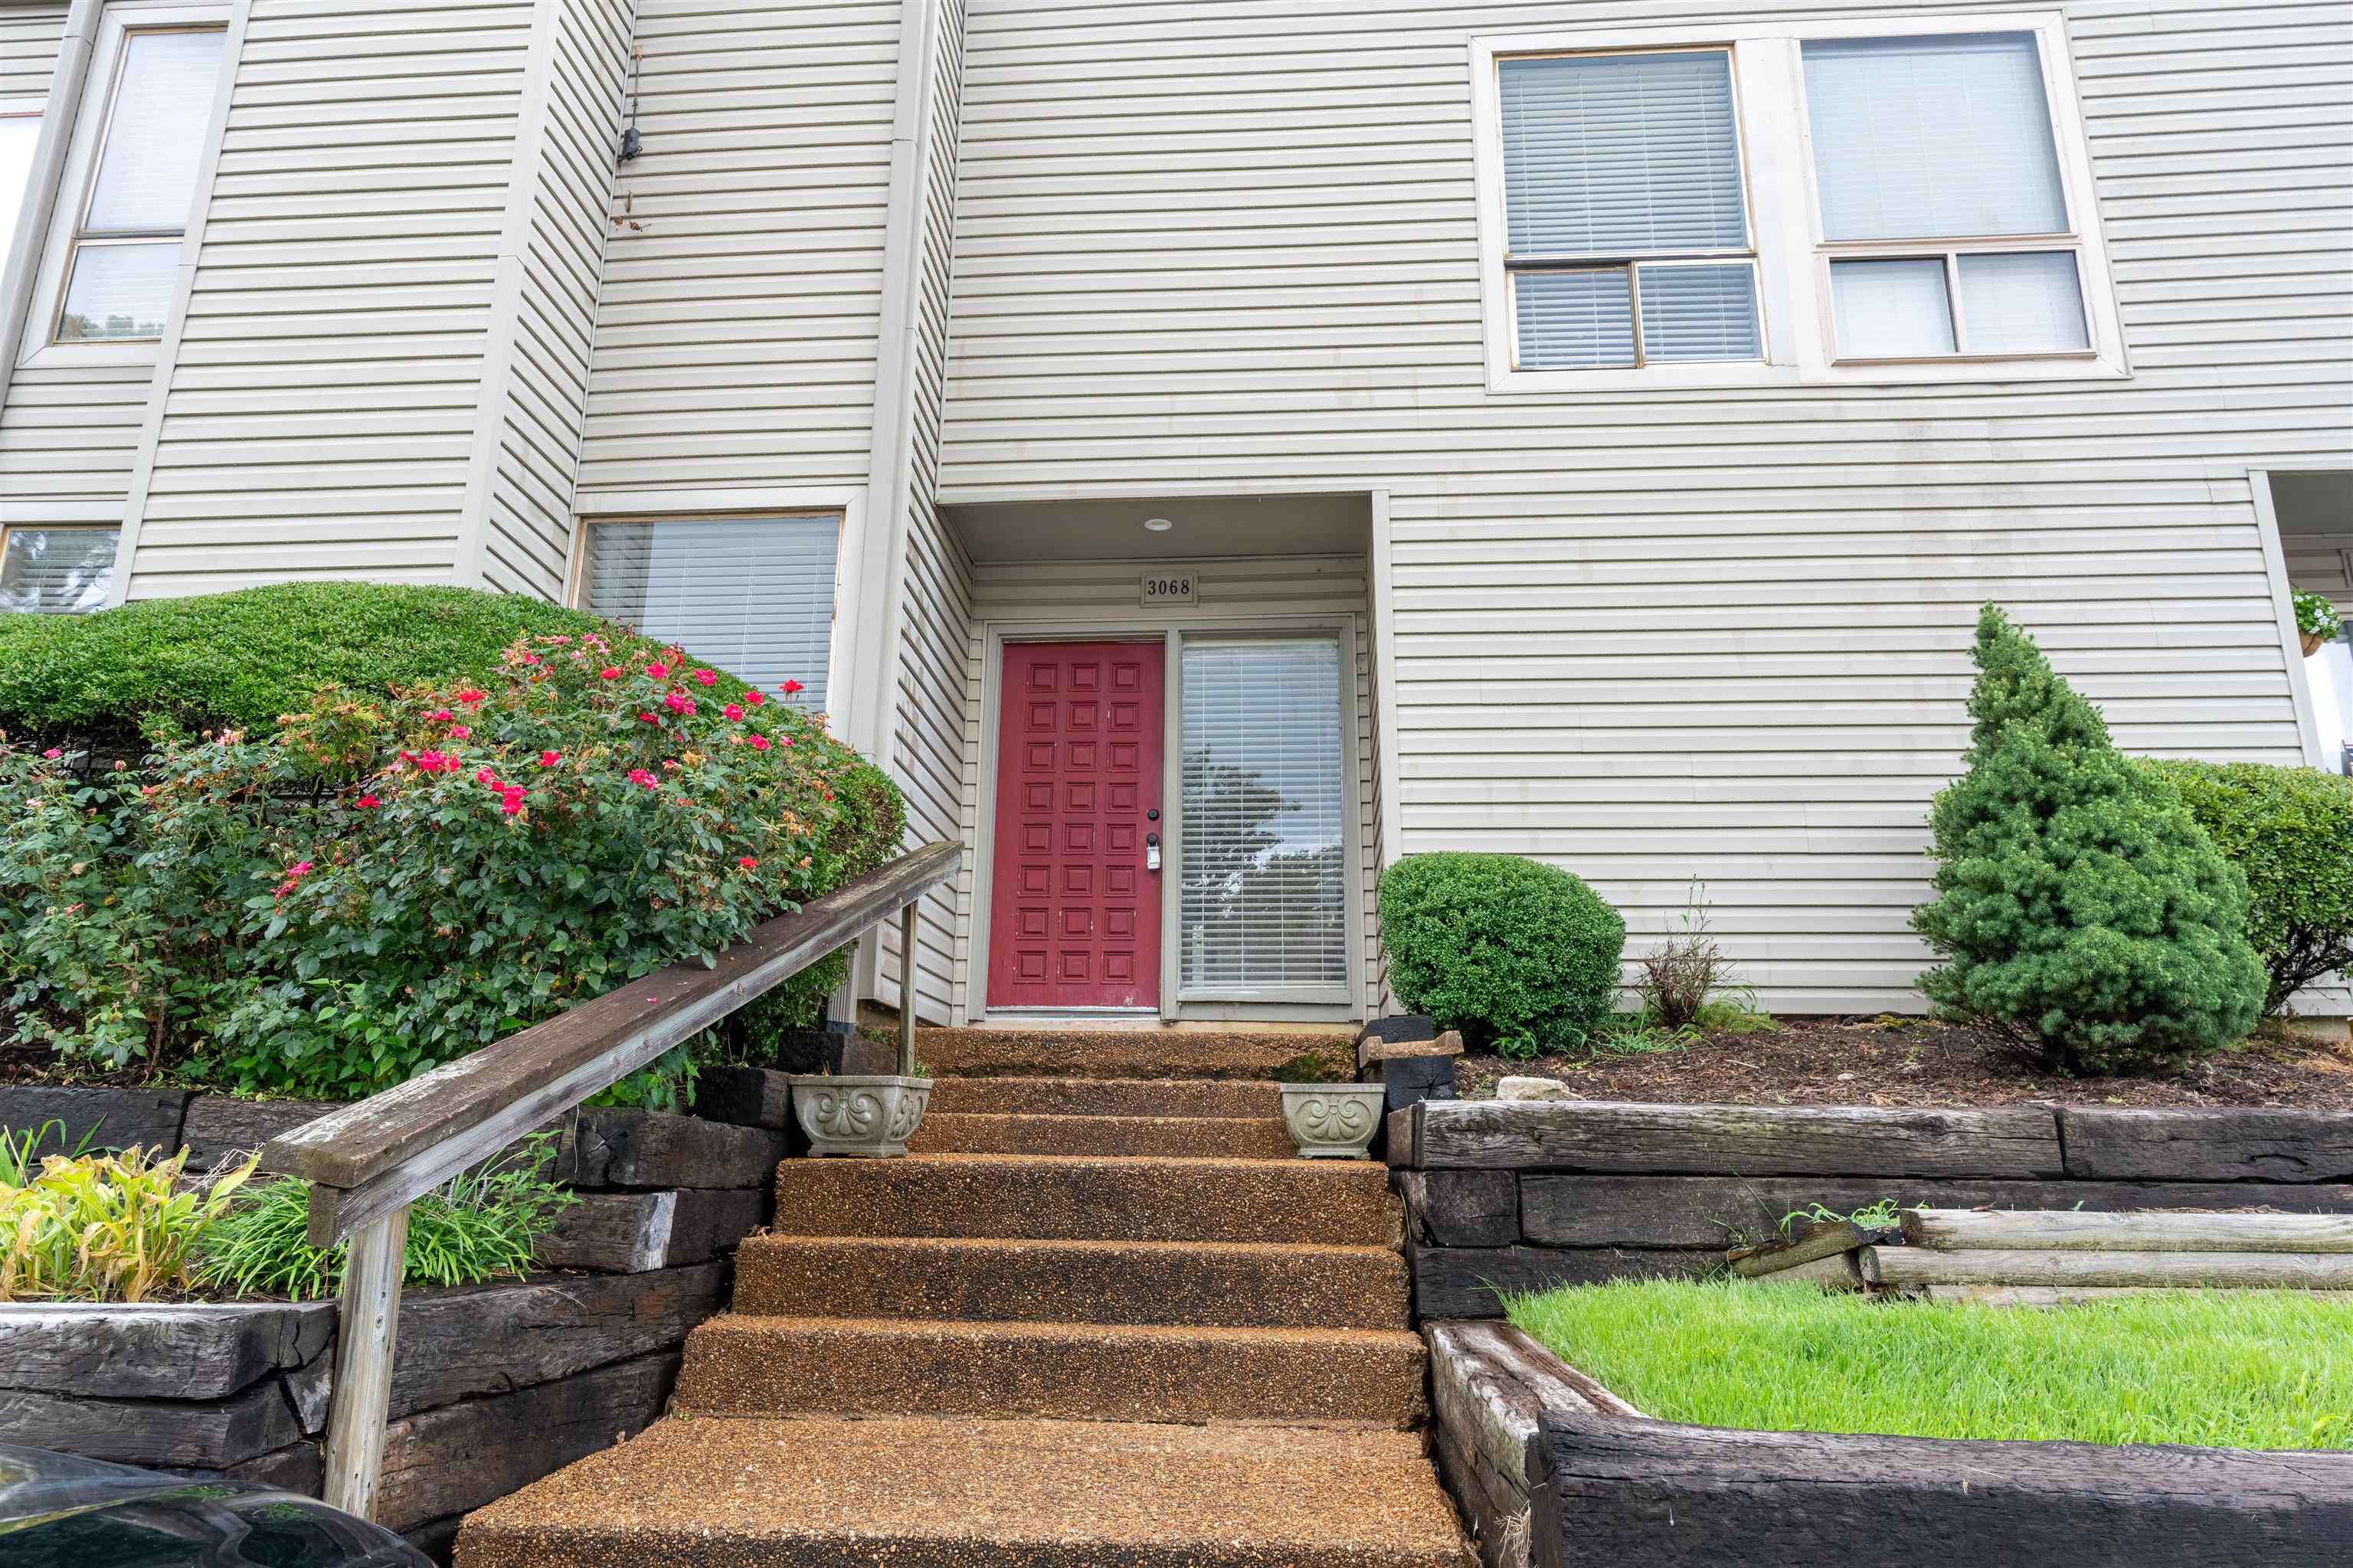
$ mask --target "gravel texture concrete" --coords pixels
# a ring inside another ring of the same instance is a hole
[[[1213,1243],[754,1236],[744,1241],[736,1256],[735,1308],[765,1315],[1324,1328],[1409,1328],[1407,1271],[1401,1256],[1383,1247]]]
[[[1292,1160],[1298,1154],[1282,1119],[1235,1118],[995,1115],[933,1112],[929,1113],[908,1143],[910,1153],[951,1152],[1064,1156],[1120,1156]]]
[[[788,1318],[730,1315],[708,1320],[693,1332],[677,1393],[678,1405],[699,1414],[759,1415],[798,1412],[845,1414],[921,1413],[989,1417],[1208,1423],[1220,1421],[1376,1425],[1410,1429],[1425,1419],[1426,1349],[1416,1335],[1393,1331]]]
[[[1286,1065],[1309,1053],[1319,1054],[1344,1073],[1354,1057],[1351,1036],[1296,1033],[1198,1033],[1161,1030],[1103,1031],[920,1028],[915,1054],[934,1076],[1048,1075],[1103,1078],[1280,1079]]]
[[[1061,1240],[1288,1242],[1386,1246],[1402,1244],[1402,1213],[1383,1166],[1357,1161],[926,1155],[890,1160],[786,1160],[778,1167],[774,1232],[779,1235],[955,1236]]]
[[[934,1080],[930,1114],[959,1114],[1280,1118],[1280,1085],[1259,1080],[1105,1079],[1039,1077],[943,1077]]]
[[[1455,1516],[1414,1435],[1291,1428],[936,1419],[808,1420],[671,1419],[471,1516],[458,1541],[458,1568],[1472,1568]]]

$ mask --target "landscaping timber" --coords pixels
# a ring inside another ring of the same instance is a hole
[[[535,1257],[545,1267],[632,1274],[704,1262],[730,1252],[764,1220],[770,1198],[759,1189],[691,1189],[649,1192],[583,1193],[534,1244]]]
[[[1723,1267],[1721,1251],[1603,1247],[1571,1249],[1533,1248],[1450,1248],[1413,1245],[1407,1250],[1412,1272],[1416,1315],[1428,1318],[1491,1318],[1502,1315],[1499,1294],[1539,1291],[1564,1285],[1600,1284],[1616,1278],[1698,1277]]]
[[[576,1185],[647,1189],[677,1188],[728,1189],[765,1187],[789,1150],[784,1131],[738,1126],[681,1115],[632,1108],[604,1107],[581,1110],[566,1177]]]
[[[2327,1215],[2139,1212],[2121,1213],[1952,1210],[1936,1209],[1903,1212],[1899,1224],[1910,1245],[1947,1249],[2109,1250],[2177,1252],[2353,1253],[2353,1215]]]
[[[336,1308],[330,1303],[106,1305],[22,1303],[0,1306],[0,1388],[35,1390],[95,1399],[210,1400],[235,1394],[275,1371],[299,1368],[315,1360],[332,1337]]]
[[[2073,1177],[2115,1180],[2153,1179],[2221,1181],[2316,1182],[2353,1181],[2353,1112],[2273,1108],[2158,1108],[2068,1107],[2058,1111],[2065,1128],[2066,1170]]]
[[[294,1408],[274,1382],[266,1382],[222,1400],[171,1401],[98,1399],[26,1390],[0,1391],[0,1429],[46,1446],[90,1457],[153,1467],[221,1470],[298,1441],[305,1436]]]
[[[1750,1278],[1778,1275],[1801,1266],[1825,1260],[1850,1252],[1864,1244],[1865,1237],[1859,1228],[1846,1222],[1816,1224],[1797,1240],[1784,1245],[1735,1250],[1726,1257],[1734,1273]]]
[[[2082,1568],[2085,1563],[2196,1563],[2202,1568],[2340,1568],[2353,1531],[2353,1454],[1986,1441],[1732,1430],[1653,1421],[1609,1420],[1548,1407],[1532,1446],[1532,1525],[1537,1563],[1737,1563],[1744,1568],[1820,1568],[1823,1563],[1926,1564],[1963,1560],[2021,1568]]]
[[[1809,1174],[2033,1178],[2063,1174],[2056,1119],[2049,1109],[2028,1107],[1954,1110],[1655,1105],[1611,1102],[1422,1102],[1392,1117],[1390,1161],[1421,1169],[1548,1170],[1627,1173]]]
[[[290,1100],[259,1101],[239,1099],[227,1095],[200,1094],[189,1102],[180,1136],[189,1151],[187,1169],[195,1172],[253,1154],[273,1139],[339,1107],[332,1103]]]
[[[1399,1171],[1392,1180],[1406,1205],[1409,1224],[1419,1230],[1415,1240],[1443,1246],[1502,1246],[1521,1239],[1521,1183],[1512,1172],[1498,1171]],[[1630,1240],[1632,1235],[1623,1234],[1609,1238],[1614,1241]]]
[[[619,1437],[641,1430],[659,1416],[673,1384],[681,1358],[674,1349],[615,1363],[496,1397],[464,1401],[397,1419],[387,1427],[374,1519],[396,1531],[473,1509],[508,1495],[556,1467],[609,1446]]]
[[[194,1096],[185,1091],[36,1085],[0,1086],[0,1130],[21,1134],[58,1121],[63,1130],[52,1129],[41,1144],[41,1152],[69,1152],[87,1138],[91,1150],[111,1150],[136,1147],[158,1149],[167,1155],[178,1150],[185,1108]]]
[[[792,1125],[789,1075],[777,1070],[744,1066],[702,1068],[694,1085],[692,1108],[695,1117],[725,1123],[777,1130],[788,1129]]]
[[[1865,1281],[1877,1286],[2000,1285],[2353,1289],[2353,1255],[2193,1251],[2077,1251],[2001,1249],[1950,1251],[1914,1246],[1873,1246],[1858,1255]]]
[[[1818,1204],[1841,1214],[1888,1199],[1905,1206],[2070,1211],[2268,1208],[2289,1212],[2353,1214],[2353,1185],[2114,1181],[1922,1180],[1821,1176],[1631,1176],[1571,1175],[1531,1171],[1518,1179],[1517,1212],[1529,1243],[1561,1246],[1630,1245],[1724,1248],[1737,1239],[1757,1240],[1776,1232],[1786,1216]],[[1431,1172],[1427,1177],[1460,1180],[1475,1174],[1509,1183],[1510,1173]],[[1432,1236],[1450,1245],[1501,1245],[1467,1237]],[[1490,1202],[1494,1214],[1505,1213],[1502,1188]]]
[[[695,1326],[725,1305],[727,1265],[710,1262],[689,1267],[628,1275],[555,1276],[520,1284],[498,1284],[411,1294],[404,1302],[389,1399],[390,1414],[400,1415],[555,1380],[681,1343]]]
[[[1757,1282],[1769,1284],[1812,1284],[1833,1290],[1860,1290],[1865,1287],[1857,1255],[1853,1251],[1839,1251],[1827,1255],[1754,1277]]]

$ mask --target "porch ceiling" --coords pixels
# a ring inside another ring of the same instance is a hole
[[[1185,496],[974,503],[943,508],[976,562],[1189,559],[1263,556],[1363,555],[1369,548],[1370,499],[1362,493],[1221,496]],[[1163,517],[1174,524],[1164,532],[1146,530],[1145,521]]]

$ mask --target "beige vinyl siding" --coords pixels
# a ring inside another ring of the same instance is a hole
[[[972,566],[961,539],[936,512],[937,465],[950,302],[963,16],[960,0],[946,0],[930,68],[930,132],[923,185],[911,436],[912,469],[892,768],[907,798],[910,842],[925,842],[958,835],[965,784],[962,767],[968,694],[965,676],[971,622]],[[919,926],[916,991],[921,1017],[946,1022],[951,1014],[955,933],[968,915],[964,894],[952,885],[927,896]]]
[[[535,124],[511,196],[509,220],[516,228],[514,318],[508,322],[502,411],[495,429],[480,577],[481,586],[561,600],[566,589],[572,550],[573,499],[583,433],[587,384],[630,51],[633,6],[628,0],[541,0],[543,56]]]
[[[120,522],[151,373],[144,366],[14,370],[0,411],[0,522]],[[49,93],[68,16],[68,5],[45,0],[32,5],[0,4],[0,99],[43,99]],[[35,297],[25,341],[43,339],[56,300]],[[47,105],[46,113],[70,112],[79,106],[71,97]]]
[[[253,0],[176,362],[171,370],[129,590],[133,598],[206,592],[309,576],[446,582],[458,575],[470,454],[482,408],[482,377],[533,15],[531,0],[383,6],[358,0]]]
[[[586,490],[724,485],[811,486],[863,484],[868,465],[896,62],[898,5],[892,0],[747,5],[724,0],[640,0],[642,156],[620,171],[617,208],[641,226],[611,235],[599,304],[579,483]]]
[[[1377,1002],[1373,881],[1380,856],[1377,825],[1367,564],[1362,556],[1264,556],[1243,558],[1155,561],[1152,570],[1193,571],[1200,604],[1196,610],[1144,609],[1138,599],[1139,562],[979,563],[972,567],[971,620],[962,752],[963,842],[988,848],[982,818],[988,630],[1013,637],[1049,621],[1086,627],[1077,638],[1110,630],[1124,634],[1210,623],[1228,630],[1234,622],[1303,618],[1354,626],[1356,655],[1354,680],[1356,767],[1367,1004]],[[974,973],[970,918],[960,925],[955,956],[958,1017],[976,1015],[985,1005],[985,977]],[[957,889],[960,905],[984,921],[987,911],[975,907],[974,864],[968,861]],[[1162,975],[1163,994],[1173,994],[1176,977]]]
[[[1484,388],[1466,42],[1482,34],[1717,22],[1735,16],[1909,16],[1983,7],[1874,0],[1346,5],[1241,0],[1222,5],[975,0],[968,27],[954,351],[943,469],[947,499],[1386,489],[1394,544],[1398,776],[1382,783],[1406,853],[1446,847],[1532,853],[1579,871],[1628,912],[1635,954],[1672,927],[1694,875],[1704,877],[1719,938],[1771,1005],[1798,1012],[1911,1008],[1924,953],[1905,920],[1925,890],[1925,810],[1964,747],[1970,622],[1986,599],[2010,605],[2137,750],[2295,762],[2297,731],[2245,471],[2348,450],[2347,103],[2340,5],[2066,2],[2097,185],[2135,375],[2129,382],[1490,395]]]

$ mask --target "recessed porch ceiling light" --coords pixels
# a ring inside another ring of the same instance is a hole
[[[1174,524],[1172,520],[1163,517],[1154,517],[1145,519],[1143,525],[1146,531],[1156,533],[1165,533],[1173,529]]]

